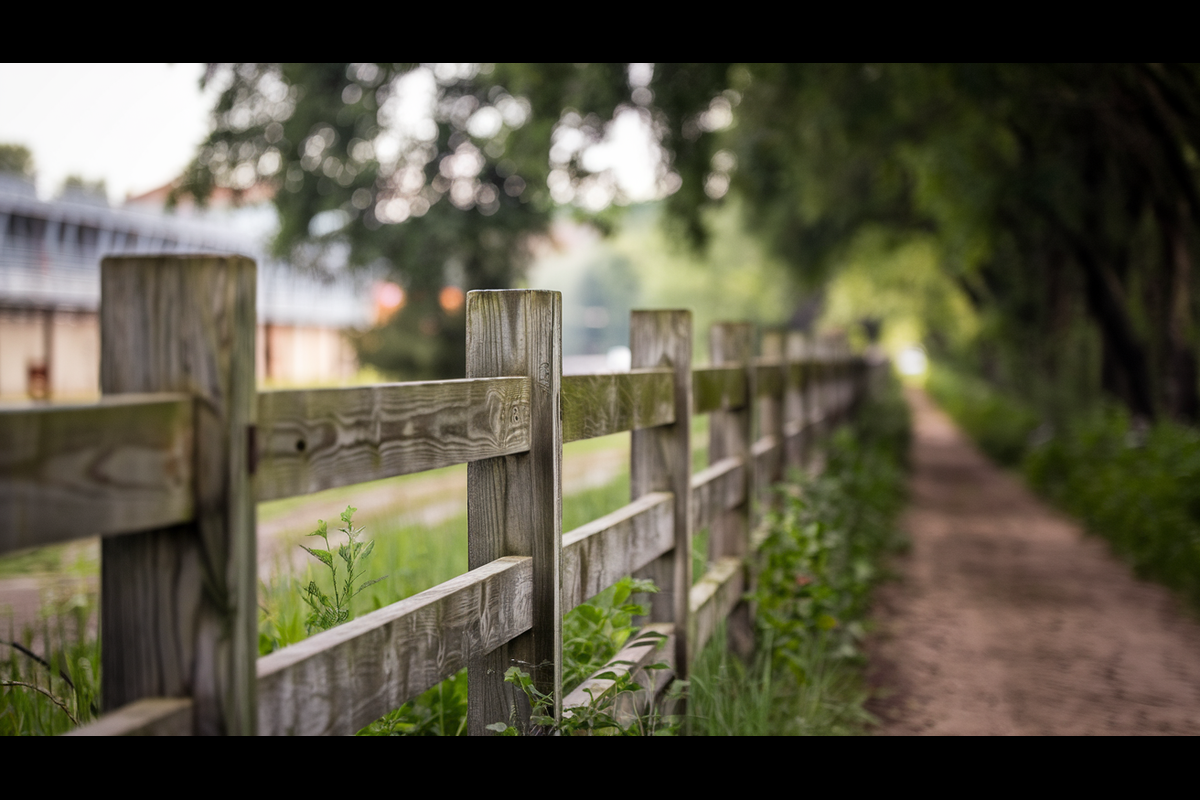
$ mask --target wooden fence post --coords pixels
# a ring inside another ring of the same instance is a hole
[[[778,373],[778,390],[758,399],[759,437],[769,436],[774,438],[776,445],[773,454],[767,462],[765,474],[758,475],[760,498],[770,491],[771,487],[783,478],[785,458],[785,449],[784,400],[786,393],[788,372],[784,360],[784,331],[780,329],[763,330],[760,346],[761,358],[769,362],[779,362]]]
[[[527,723],[530,709],[519,691],[504,682],[504,673],[513,664],[530,673],[540,691],[554,694],[554,718],[561,718],[562,690],[561,460],[563,436],[561,414],[561,294],[545,290],[469,291],[467,302],[467,378],[528,376],[532,383],[528,410],[518,406],[505,410],[509,415],[529,414],[530,452],[475,461],[468,465],[468,568],[477,569],[503,556],[530,556],[533,560],[533,629],[489,653],[472,653],[468,665],[468,733],[485,736],[489,723],[508,722],[514,708]]]
[[[680,679],[686,678],[688,671],[689,591],[692,584],[691,509],[692,317],[689,310],[631,312],[630,335],[633,368],[668,367],[674,369],[674,400],[675,422],[670,425],[634,430],[631,435],[631,499],[636,500],[649,492],[668,491],[674,493],[674,549],[649,565],[638,576],[655,580],[660,592],[651,598],[651,621],[673,623],[675,634],[675,676]]]
[[[242,256],[160,255],[107,257],[102,262],[100,326],[101,338],[100,383],[103,394],[139,392],[186,392],[195,396],[195,454],[194,521],[188,524],[103,539],[101,576],[102,704],[107,711],[145,697],[193,696],[194,732],[201,734],[254,734],[256,727],[255,663],[257,656],[255,497],[250,477],[256,404],[255,365],[256,284],[255,263]]]
[[[809,360],[812,377],[809,383],[809,392],[808,396],[811,400],[811,427],[812,435],[808,438],[812,446],[809,468],[823,469],[825,459],[821,449],[815,445],[822,440],[830,425],[829,381],[830,373],[825,343],[819,339],[811,342],[809,346]]]
[[[751,444],[756,388],[753,354],[754,327],[747,323],[716,323],[710,327],[710,359],[714,366],[737,364],[744,368],[746,384],[746,405],[739,409],[711,412],[709,456],[710,464],[728,457],[742,458],[745,478],[744,504],[716,517],[710,531],[710,562],[722,556],[744,557],[747,553],[751,520],[755,512],[756,476]],[[729,617],[729,637],[735,651],[748,654],[753,648],[753,632],[748,605],[741,601]]]
[[[785,340],[785,355],[787,363],[784,409],[786,439],[785,448],[787,466],[797,468],[802,466],[805,458],[807,436],[805,386],[810,372],[804,362],[804,335],[799,331],[788,331]]]

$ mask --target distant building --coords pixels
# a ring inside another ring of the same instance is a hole
[[[348,379],[358,371],[357,360],[344,332],[369,326],[374,310],[369,277],[346,274],[333,281],[322,281],[264,255],[265,244],[276,223],[268,194],[250,192],[244,207],[234,208],[227,194],[215,196],[212,209],[202,212],[184,205],[174,214],[163,213],[168,186],[126,201],[123,207],[110,207],[106,200],[75,191],[53,201],[39,200],[32,184],[18,177],[0,174],[0,398],[86,396],[98,392],[99,342],[98,338],[99,264],[103,255],[122,253],[235,252],[252,256],[258,264],[258,346],[257,369],[260,382],[283,384],[328,383]]]

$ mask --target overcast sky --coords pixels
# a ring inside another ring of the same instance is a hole
[[[139,194],[162,185],[180,174],[207,131],[207,116],[211,101],[199,90],[200,64],[20,64],[0,63],[0,142],[23,144],[32,150],[38,173],[39,192],[45,197],[54,194],[67,176],[75,173],[89,180],[105,179],[110,199],[119,202],[128,194]]]
[[[0,143],[24,144],[32,151],[38,173],[39,194],[47,198],[55,195],[67,175],[78,175],[90,181],[105,179],[110,200],[117,203],[168,183],[181,173],[208,131],[208,112],[216,98],[212,92],[202,93],[198,84],[204,66],[197,64],[12,64],[0,64]],[[646,124],[629,110],[611,128],[609,141],[592,153],[593,169],[613,168],[616,179],[630,197],[640,200],[653,196],[657,158]]]

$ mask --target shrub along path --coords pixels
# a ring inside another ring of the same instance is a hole
[[[1078,524],[1042,504],[1017,478],[993,466],[922,392],[909,391],[914,427],[910,504],[903,521],[913,547],[895,565],[902,578],[877,589],[874,616],[879,625],[868,646],[872,683],[878,694],[868,708],[883,720],[880,734],[1200,734],[1200,623],[1166,589],[1136,579],[1099,538],[1085,535]]]

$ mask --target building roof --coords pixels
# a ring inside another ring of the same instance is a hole
[[[110,207],[106,200],[75,192],[51,201],[39,199],[31,183],[17,176],[0,174],[0,306],[97,310],[99,303],[99,266],[101,257],[111,254],[181,252],[238,253],[253,257],[259,266],[258,311],[260,322],[337,327],[365,327],[371,322],[371,277],[343,270],[333,279],[323,280],[267,255],[267,244],[278,222],[266,191],[249,192],[242,198],[249,203],[238,208],[221,195],[207,212],[185,205],[176,213],[165,213],[164,204],[169,185],[129,200],[124,207]]]

